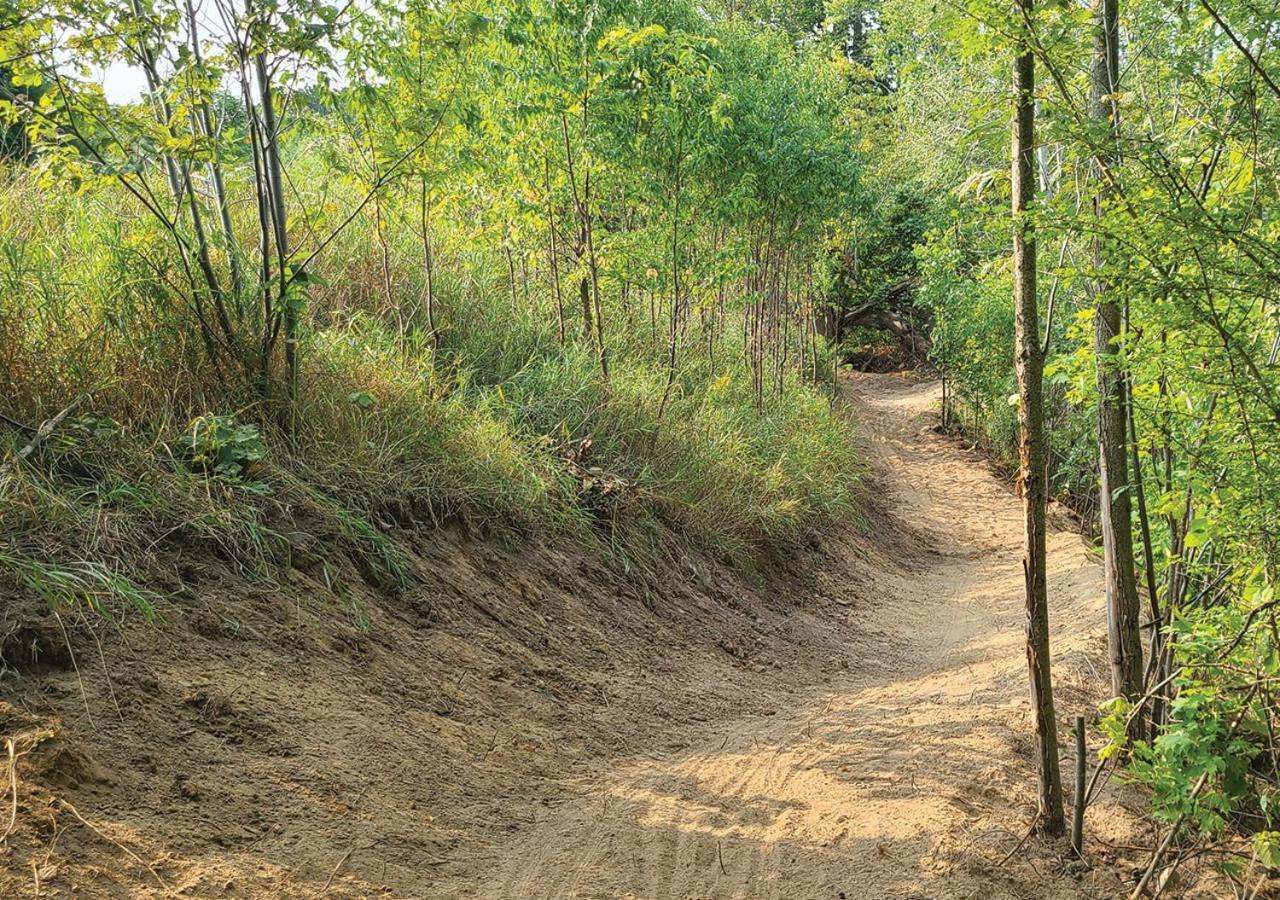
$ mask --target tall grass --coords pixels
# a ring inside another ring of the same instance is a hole
[[[0,569],[29,584],[33,564],[66,574],[67,596],[109,587],[163,550],[179,546],[214,551],[250,575],[265,576],[292,553],[281,521],[305,509],[325,523],[330,535],[393,589],[410,579],[409,568],[382,526],[391,522],[462,520],[479,529],[598,537],[640,553],[669,535],[744,560],[762,546],[790,541],[851,510],[859,467],[846,422],[824,394],[790,374],[781,393],[755,410],[740,347],[723,341],[714,363],[696,349],[702,339],[694,323],[681,371],[664,407],[667,376],[647,334],[647,318],[633,310],[611,310],[612,377],[606,386],[592,348],[559,341],[553,301],[545,286],[522,284],[515,304],[502,257],[468,241],[465,227],[442,229],[436,285],[441,329],[438,346],[402,329],[388,307],[377,243],[364,219],[342,235],[323,259],[324,282],[310,297],[299,393],[286,428],[251,392],[208,363],[180,286],[171,278],[163,236],[125,200],[108,193],[71,195],[44,188],[34,176],[10,173],[0,188],[0,385],[0,455],[26,443],[27,431],[81,395],[89,396],[61,428],[0,486]],[[258,426],[267,458],[238,478],[213,477],[186,464],[176,449],[189,421],[207,413]],[[391,233],[392,299],[416,310],[423,291],[412,232]]]

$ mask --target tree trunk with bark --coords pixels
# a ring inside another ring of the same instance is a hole
[[[1094,281],[1095,307],[1094,336],[1098,395],[1098,432],[1100,471],[1100,506],[1113,693],[1133,701],[1142,693],[1142,653],[1139,629],[1140,604],[1136,580],[1126,436],[1127,383],[1117,357],[1122,315],[1110,285],[1101,275]],[[1110,180],[1117,170],[1118,152],[1117,144],[1118,38],[1117,14],[1118,0],[1094,0],[1095,24],[1092,69],[1092,115],[1106,136],[1104,146],[1096,148],[1093,164],[1095,185],[1094,214],[1100,221],[1115,190]],[[1101,273],[1106,262],[1108,248],[1099,228],[1092,242],[1094,268]]]
[[[1065,830],[1050,663],[1045,554],[1047,488],[1043,425],[1042,351],[1040,346],[1036,283],[1036,248],[1034,228],[1026,213],[1035,189],[1034,55],[1025,40],[1016,44],[1013,65],[1014,114],[1011,145],[1012,157],[1013,271],[1016,334],[1015,357],[1019,402],[1020,485],[1024,508],[1025,538],[1023,564],[1025,581],[1027,654],[1036,745],[1039,813],[1043,832],[1057,836]],[[1018,0],[1018,10],[1028,28],[1033,0]]]

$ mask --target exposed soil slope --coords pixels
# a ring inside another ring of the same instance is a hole
[[[74,658],[51,657],[0,683],[0,733],[18,738],[16,827],[0,854],[0,896],[189,897],[802,898],[1115,896],[1124,868],[1071,865],[1060,847],[1032,839],[1012,854],[1032,818],[1017,499],[980,461],[931,428],[937,386],[904,376],[865,375],[848,384],[872,462],[867,521],[789,560],[764,560],[753,583],[708,560],[681,555],[643,572],[566,545],[501,548],[445,530],[409,533],[420,588],[395,598],[358,588],[368,631],[349,625],[324,584],[300,571],[285,591],[237,582],[211,562],[185,566],[190,599],[159,627],[98,628],[67,620]],[[1049,538],[1056,676],[1063,714],[1094,709],[1102,619],[1100,574],[1077,536],[1062,530]],[[1091,836],[1137,844],[1139,821],[1109,791],[1089,815]],[[12,628],[31,612],[20,597],[6,614]],[[1104,863],[1112,852],[1095,841],[1091,857]],[[58,627],[34,617],[30,629]]]
[[[938,385],[892,375],[855,376],[847,390],[863,424],[883,509],[876,557],[861,564],[873,573],[872,589],[847,619],[859,648],[857,665],[832,684],[805,692],[769,716],[748,715],[715,728],[687,751],[640,756],[577,784],[578,797],[544,812],[535,828],[516,835],[495,859],[492,874],[454,882],[458,896],[501,897],[664,898],[1110,897],[1124,889],[1113,866],[1073,866],[1059,849],[1032,841],[1005,863],[1033,817],[1020,555],[1021,504],[984,464],[932,429]],[[1098,698],[1095,664],[1104,617],[1100,571],[1076,534],[1056,530],[1049,542],[1056,671],[1061,711],[1091,713]],[[1088,816],[1093,836],[1136,843],[1135,818],[1108,795]],[[1064,752],[1068,783],[1073,760]]]

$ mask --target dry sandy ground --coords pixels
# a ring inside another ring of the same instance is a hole
[[[748,717],[714,728],[697,746],[677,753],[645,755],[576,784],[577,798],[554,809],[495,856],[492,869],[449,884],[447,894],[478,897],[679,898],[960,898],[1113,896],[1122,889],[1115,867],[1070,865],[1062,849],[1033,840],[1004,864],[999,860],[1017,845],[1033,816],[1027,762],[1029,734],[1023,631],[1020,502],[979,459],[933,429],[938,384],[892,375],[864,375],[852,379],[847,391],[859,415],[889,521],[880,526],[903,534],[889,543],[905,557],[879,570],[866,603],[850,615],[863,654],[857,669],[832,686],[782,704],[774,715]],[[1055,531],[1048,542],[1055,663],[1061,712],[1092,714],[1098,636],[1105,622],[1100,571],[1075,533]],[[1105,798],[1087,819],[1091,836],[1134,841],[1132,816]],[[1064,749],[1064,776],[1070,789],[1073,760]]]
[[[380,596],[350,580],[372,623],[363,632],[323,607],[324,587],[302,569],[289,572],[289,592],[248,584],[229,589],[229,574],[210,564],[178,560],[188,599],[159,627],[96,632],[69,622],[81,672],[59,659],[0,685],[0,733],[19,740],[17,825],[0,848],[0,897],[148,897],[645,898],[784,898],[788,900],[1111,897],[1123,893],[1141,856],[1121,848],[1150,841],[1134,797],[1109,786],[1087,816],[1089,866],[1073,860],[1061,844],[1026,836],[1033,816],[1020,568],[1020,503],[980,458],[935,429],[938,384],[903,375],[860,375],[846,385],[871,465],[867,520],[793,558],[762,561],[763,577],[747,581],[712,561],[679,554],[646,572],[603,562],[579,547],[504,548],[448,532],[406,531],[397,537],[411,553],[421,588],[401,597]],[[1096,709],[1104,622],[1100,571],[1077,535],[1062,529],[1050,535],[1051,612],[1066,787],[1071,790],[1070,716]]]

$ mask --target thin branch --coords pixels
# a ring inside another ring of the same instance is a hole
[[[78,397],[52,417],[39,426],[31,440],[18,451],[13,459],[0,464],[0,486],[9,474],[17,462],[23,461],[32,454],[35,450],[58,426],[72,411],[93,394],[93,390]]]
[[[1199,4],[1216,22],[1243,56],[1276,96],[1280,98],[1280,86],[1270,76],[1258,60],[1249,50],[1214,8],[1205,0],[1199,0]]]

